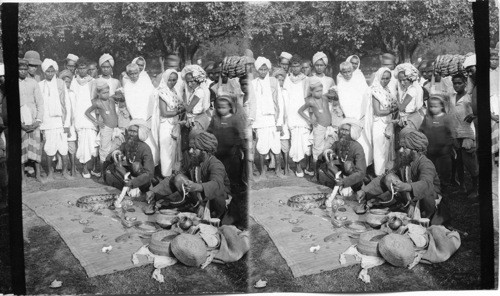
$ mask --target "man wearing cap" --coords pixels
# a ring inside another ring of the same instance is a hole
[[[335,82],[333,78],[326,76],[325,73],[324,73],[328,64],[328,58],[326,54],[322,52],[318,52],[316,53],[315,53],[312,59],[314,67],[315,72],[311,75],[314,77],[317,77],[320,81],[323,86],[323,94],[326,94],[331,88],[335,86]]]
[[[324,150],[322,154],[323,157],[319,159],[318,167],[322,169],[326,176],[335,181],[335,186],[339,186],[345,188],[350,188],[354,191],[360,190],[366,173],[366,164],[364,151],[362,146],[356,141],[361,135],[362,128],[358,120],[351,118],[345,118],[342,122],[339,128],[339,140],[334,142],[332,146]],[[342,176],[336,179],[336,172],[342,171]],[[342,194],[349,195],[350,190],[344,190]]]
[[[75,75],[76,65],[79,59],[79,57],[75,55],[70,53],[66,58],[65,61],[65,69],[69,70],[74,75]]]
[[[44,113],[42,122],[40,128],[44,136],[44,150],[47,155],[46,159],[48,168],[47,177],[47,181],[54,181],[53,174],[54,170],[52,164],[53,159],[56,154],[61,155],[62,169],[62,173],[63,177],[69,180],[74,179],[69,174],[67,170],[67,163],[66,156],[68,152],[68,146],[67,137],[69,132],[70,122],[66,106],[66,94],[64,82],[55,75],[58,70],[58,65],[53,59],[45,59],[41,66],[46,78],[38,83],[43,95],[44,103]]]
[[[209,208],[211,218],[221,218],[226,212],[226,202],[230,197],[230,183],[223,164],[214,155],[217,149],[218,142],[215,136],[207,132],[194,131],[189,134],[189,152],[191,159],[189,168],[184,173],[184,177],[177,177],[166,178],[147,193],[147,200],[151,205],[146,209],[146,213],[150,214],[154,213],[156,200],[164,199],[166,201],[165,205],[182,204],[184,199],[183,194],[183,187],[188,196],[188,202],[195,203],[195,208],[200,201],[201,205],[198,209],[198,216],[202,218],[208,218],[203,216],[203,206]],[[175,184],[178,179],[182,178],[182,185]]]
[[[22,151],[21,158],[23,177],[23,188],[26,184],[24,172],[24,165],[30,160],[34,162],[35,170],[35,177],[37,181],[42,182],[41,175],[41,167],[40,165],[42,152],[40,130],[40,124],[42,123],[44,114],[44,106],[43,97],[38,84],[34,79],[28,77],[28,61],[24,59],[19,59],[19,90],[20,100],[21,122],[21,145]]]
[[[35,79],[38,83],[40,80],[40,76],[35,73],[38,69],[38,67],[43,63],[41,62],[39,53],[35,51],[27,51],[25,54],[24,59],[28,61],[28,77]]]
[[[149,130],[147,123],[143,120],[137,119],[131,121],[127,130],[126,141],[120,145],[119,149],[112,151],[107,157],[103,165],[104,179],[105,183],[119,189],[126,187],[130,188],[128,195],[139,196],[141,192],[146,193],[149,189],[154,176],[154,167],[153,156],[150,147],[144,141],[148,138]]]
[[[443,220],[440,215],[436,215],[438,206],[442,199],[441,192],[440,181],[434,165],[425,155],[428,144],[428,139],[424,134],[418,131],[407,127],[400,132],[400,163],[395,166],[395,172],[401,180],[391,180],[394,191],[405,195],[409,194],[408,199],[411,199],[408,216],[412,218],[427,218],[431,219],[431,224],[442,224]],[[374,205],[385,201],[388,205],[393,203],[388,203],[392,195],[390,194],[391,188],[387,188],[385,180],[382,175],[371,181],[367,186],[357,193],[358,201],[374,199]]]
[[[287,52],[282,52],[280,55],[279,60],[279,64],[278,66],[282,68],[288,73],[290,65],[290,61],[292,58],[292,54],[291,54]]]

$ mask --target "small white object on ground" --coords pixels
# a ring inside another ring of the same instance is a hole
[[[106,247],[103,247],[101,251],[104,253],[108,253],[112,250],[112,246],[110,245]]]
[[[57,279],[55,280],[50,284],[50,288],[60,288],[62,285],[62,281],[58,281]]]
[[[320,250],[320,246],[318,245],[314,246],[311,246],[309,251],[312,253],[314,253]]]
[[[263,288],[267,286],[267,281],[262,281],[264,280],[258,279],[260,280],[256,282],[254,286],[256,288]]]

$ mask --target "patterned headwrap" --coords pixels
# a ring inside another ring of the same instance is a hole
[[[70,70],[66,69],[62,71],[61,71],[59,75],[59,78],[62,79],[67,78],[65,77],[72,78],[73,78],[74,75],[73,74]]]
[[[418,151],[419,152],[426,152],[428,144],[428,140],[426,136],[422,133],[412,128],[405,127],[400,133],[400,140],[399,142],[402,147]]]
[[[189,146],[200,150],[209,152],[210,153],[214,153],[217,149],[218,142],[216,137],[212,134],[204,131],[200,132],[198,132],[192,135],[190,135],[190,139]]]
[[[183,80],[185,80],[185,76],[189,73],[191,73],[193,77],[194,81],[200,84],[204,82],[206,79],[206,73],[204,69],[201,66],[197,65],[187,65],[189,66],[185,66],[181,72],[181,76]]]
[[[149,133],[149,129],[146,121],[141,119],[134,119],[130,121],[128,128],[129,128],[132,126],[137,126],[138,128],[138,136],[139,140],[144,142],[145,141],[147,140]]]
[[[396,73],[404,72],[405,76],[411,81],[409,82],[413,82],[417,80],[419,76],[419,72],[417,68],[410,63],[404,63],[396,66]]]
[[[281,75],[281,76],[286,77],[286,73],[287,74],[285,70],[281,68],[276,68],[273,73],[272,76],[276,78]]]

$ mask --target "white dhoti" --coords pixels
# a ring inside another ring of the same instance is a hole
[[[113,128],[106,126],[100,129],[99,136],[99,154],[100,160],[104,162],[109,154],[113,151],[119,148],[124,141],[124,137],[120,128]]]
[[[164,121],[160,123],[159,143],[160,157],[161,173],[163,177],[167,177],[172,175],[172,171],[176,162],[177,156],[178,141],[173,138],[171,134],[173,129],[174,125],[170,123],[166,118]]]
[[[298,162],[302,160],[306,156],[311,155],[311,144],[309,140],[310,134],[311,133],[309,129],[305,127],[293,127],[290,129],[291,135],[291,139],[290,156],[294,162]]]
[[[89,128],[82,128],[77,130],[78,138],[78,146],[76,154],[76,158],[78,159],[80,163],[84,164],[91,160],[92,157],[97,157],[96,148],[97,131],[93,129]]]
[[[264,155],[268,154],[270,150],[273,154],[279,154],[281,150],[280,134],[273,125],[272,127],[264,127],[256,129],[257,139],[256,148],[259,154]]]
[[[55,129],[49,129],[43,131],[45,141],[44,148],[45,153],[49,156],[55,156],[58,151],[62,157],[68,154],[68,149],[67,134],[65,133],[63,128],[57,128]]]
[[[319,155],[321,155],[325,149],[326,139],[326,135],[327,127],[318,124],[318,125],[313,128],[313,140],[312,153],[314,161],[317,161]]]
[[[372,136],[373,142],[373,158],[375,174],[378,176],[382,175],[388,167],[390,147],[390,139],[387,138],[385,134],[386,130],[388,124],[383,122],[382,120],[378,120],[373,122]]]

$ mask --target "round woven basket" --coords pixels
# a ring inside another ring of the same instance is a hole
[[[381,239],[378,245],[378,250],[384,259],[391,264],[395,266],[401,267],[405,267],[412,263],[415,257],[415,252],[413,244],[410,238],[404,235],[391,233],[387,235]]]
[[[199,266],[205,262],[208,255],[206,246],[203,240],[199,235],[195,235],[183,233],[175,237],[171,243],[170,247],[173,254],[179,261],[188,266]]]
[[[173,257],[174,256],[170,249],[170,245],[173,240],[179,233],[175,231],[167,230],[163,230],[165,231],[160,231],[155,233],[151,236],[151,240],[149,245],[149,249],[152,253],[156,255],[167,256]]]
[[[364,255],[371,256],[375,256],[382,257],[378,250],[378,246],[379,242],[387,233],[383,231],[377,230],[372,230],[361,234],[357,246],[358,251]]]

